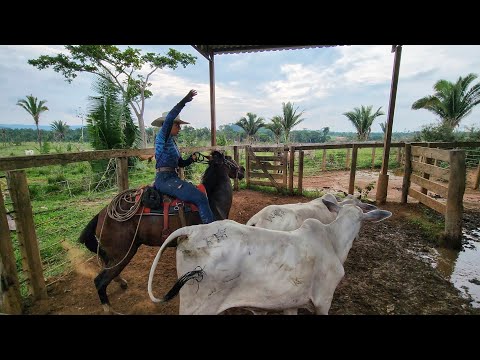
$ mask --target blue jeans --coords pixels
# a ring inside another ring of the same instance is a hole
[[[180,179],[175,172],[157,172],[154,185],[157,190],[168,195],[173,196],[183,201],[194,203],[198,207],[201,220],[205,224],[215,221],[215,219],[209,205],[208,199],[205,194],[198,190],[195,186],[188,182]]]

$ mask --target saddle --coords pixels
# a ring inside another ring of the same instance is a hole
[[[175,215],[179,213],[180,208],[183,208],[183,212],[198,212],[198,208],[195,204],[187,202],[157,191],[153,186],[148,185],[142,188],[143,192],[136,197],[135,201],[140,200],[143,207],[143,214],[160,214],[162,215],[167,211],[169,215]],[[206,195],[206,190],[203,184],[199,184],[197,188]]]

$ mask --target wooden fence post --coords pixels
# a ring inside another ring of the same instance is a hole
[[[349,169],[350,157],[350,150],[351,152],[350,148],[347,148],[346,151],[346,155],[345,168],[348,169]]]
[[[3,195],[0,187],[0,312],[10,314],[22,314],[22,303],[16,266],[15,257],[5,210]]]
[[[298,180],[298,192],[301,196],[302,195],[303,189],[303,178],[304,160],[304,152],[305,151],[301,150],[299,152],[299,161]]]
[[[326,153],[327,153],[327,149],[323,149],[322,160],[322,171],[325,171],[326,169],[326,162],[327,158]]]
[[[294,183],[294,166],[295,150],[294,146],[289,146],[289,153],[290,157],[289,162],[289,193],[293,195],[293,190],[294,186],[293,181]]]
[[[246,145],[245,147],[245,151],[246,167],[245,165],[246,173],[245,179],[246,181],[246,188],[250,188],[250,161],[249,150],[251,146],[250,145]]]
[[[353,143],[352,150],[352,155],[350,171],[349,188],[349,194],[354,194],[354,187],[356,171],[357,157],[358,149],[358,145],[354,144]]]
[[[283,182],[285,193],[287,190],[288,184],[288,180],[287,171],[288,167],[289,151],[284,149],[283,170]]]
[[[397,147],[397,163],[400,167],[401,161],[401,147]]]
[[[29,284],[35,300],[48,298],[46,288],[42,265],[35,228],[26,175],[24,170],[7,171],[8,186],[13,203],[13,207],[16,215],[15,217],[19,246],[22,253],[22,262],[24,266],[23,270],[27,275],[29,279]]]
[[[375,156],[376,148],[374,147],[372,147],[372,156],[371,169],[374,170],[375,164]]]
[[[445,219],[445,238],[447,246],[454,249],[460,249],[461,247],[463,215],[463,198],[466,182],[465,150],[449,150],[450,162],[450,169]]]
[[[476,174],[475,178],[474,183],[473,189],[479,189],[480,181],[480,161],[479,163]]]
[[[119,192],[121,192],[128,189],[129,188],[128,175],[128,158],[126,157],[120,157],[115,159],[116,161],[116,167],[117,183],[119,190]]]
[[[238,146],[234,146],[234,160],[240,167],[239,155]],[[237,191],[239,190],[239,181],[236,177],[234,180],[234,190]]]
[[[411,144],[406,143],[405,146],[405,167],[403,181],[402,188],[401,203],[407,203],[408,189],[409,191],[410,183],[410,176],[412,171],[411,164]]]

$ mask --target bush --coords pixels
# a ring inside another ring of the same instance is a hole
[[[451,142],[455,141],[455,135],[453,130],[450,126],[442,124],[440,125],[430,124],[422,127],[422,129],[419,133],[415,135],[414,140],[415,141],[438,142],[436,141],[447,142]]]

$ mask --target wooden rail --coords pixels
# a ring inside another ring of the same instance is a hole
[[[455,150],[446,150],[436,149],[429,147],[418,147],[407,144],[405,148],[405,169],[402,190],[402,203],[407,203],[407,195],[414,198],[445,216],[445,226],[444,239],[447,246],[452,248],[461,249],[463,206],[463,196],[465,191],[466,175],[465,150],[453,149]],[[427,195],[429,190],[447,199],[445,204]],[[437,161],[449,162],[449,169],[439,167],[434,165]],[[443,184],[435,182],[432,178],[439,178],[448,181],[448,187]],[[421,186],[421,192],[409,187],[411,182]],[[414,156],[424,159],[428,164],[413,160]],[[421,176],[411,173],[414,171],[424,174]]]

